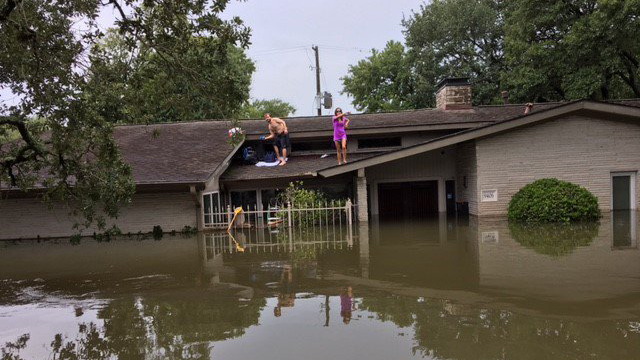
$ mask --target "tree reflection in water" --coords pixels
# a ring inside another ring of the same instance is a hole
[[[93,323],[82,323],[78,325],[78,334],[76,338],[68,338],[62,334],[55,335],[50,344],[50,355],[46,359],[146,359],[151,358],[174,359],[202,359],[211,357],[212,342],[243,336],[247,327],[257,325],[260,312],[266,304],[265,298],[243,301],[232,301],[228,298],[194,298],[181,300],[147,297],[118,299],[111,302],[98,312],[98,318],[103,320],[103,326]],[[15,342],[5,344],[2,349],[2,360],[22,360],[18,353],[27,345],[29,334],[25,334]]]
[[[30,338],[30,334],[24,334],[18,338],[15,342],[9,342],[5,343],[1,350],[2,360],[23,360],[19,355],[19,351],[25,348]]]
[[[269,234],[243,240],[244,252],[238,253],[225,236],[205,236],[196,243],[160,241],[147,248],[144,242],[109,244],[116,254],[101,260],[105,264],[121,264],[121,274],[89,263],[80,277],[58,275],[42,281],[0,280],[0,299],[7,307],[36,304],[46,307],[66,306],[76,317],[71,330],[56,323],[43,341],[35,330],[2,346],[2,360],[19,360],[22,352],[34,351],[42,359],[196,359],[223,356],[227,358],[252,358],[228,354],[255,354],[255,358],[284,358],[285,348],[279,346],[269,354],[261,341],[275,334],[279,340],[294,333],[298,349],[314,349],[323,334],[342,334],[332,349],[352,346],[360,353],[381,354],[406,333],[406,341],[396,358],[412,356],[442,359],[534,359],[547,358],[578,359],[637,359],[640,341],[640,295],[637,291],[638,256],[634,246],[624,243],[626,251],[611,250],[617,243],[609,235],[616,229],[603,218],[602,224],[516,226],[505,223],[482,223],[482,228],[444,222],[406,227],[406,237],[382,227],[378,234],[359,229],[359,243],[331,235],[323,241],[270,241]],[[131,270],[117,259],[128,253],[148,254],[153,249],[158,252],[139,268]],[[485,243],[478,240],[483,230],[502,231],[500,241]],[[101,307],[97,312],[59,299],[79,299]],[[391,336],[378,341],[368,337],[380,328],[390,329]],[[38,271],[38,275],[56,273],[57,259]],[[103,247],[84,243],[77,248],[106,253]],[[368,342],[367,350],[351,345],[363,339]],[[538,252],[555,258],[540,255],[514,244],[514,240]],[[592,245],[588,248],[567,257],[576,247]],[[33,277],[30,267],[24,266],[25,278]],[[66,273],[68,267],[60,266],[58,272]],[[37,289],[24,295],[22,289]],[[27,329],[34,329],[41,324],[33,323]],[[243,337],[239,341],[216,342]],[[625,229],[625,237],[635,232]],[[507,226],[512,236],[505,236]],[[44,342],[46,350],[38,352]],[[47,259],[43,250],[40,259]],[[274,317],[273,307],[280,316]]]
[[[630,359],[637,356],[637,345],[640,341],[640,323],[627,321],[591,321],[583,322],[519,314],[508,310],[483,308],[475,306],[453,303],[446,300],[437,300],[379,294],[381,296],[363,297],[361,308],[376,313],[379,320],[392,322],[400,327],[412,327],[415,335],[414,354],[418,353],[425,357],[440,359],[537,359],[548,358],[571,359]]]

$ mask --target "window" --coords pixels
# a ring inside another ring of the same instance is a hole
[[[358,139],[358,149],[376,148],[397,147],[401,147],[401,137],[390,137],[388,138],[366,138]]]
[[[297,140],[292,142],[292,151],[321,151],[334,150],[335,148],[333,141],[329,140],[313,140],[309,141],[301,140]]]
[[[238,207],[242,207],[246,211],[255,211],[257,206],[257,194],[256,190],[252,190],[248,191],[231,191],[231,202],[232,210]]]
[[[203,194],[203,206],[204,222],[205,226],[214,224],[219,223],[226,223],[225,215],[223,214],[222,205],[220,201],[220,197],[219,192],[213,192],[211,193]]]

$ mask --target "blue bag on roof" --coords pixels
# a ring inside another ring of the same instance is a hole
[[[243,161],[247,164],[256,164],[258,161],[257,154],[253,148],[249,146],[243,149],[243,153],[242,155]]]
[[[277,161],[275,152],[271,151],[268,151],[265,155],[263,161],[269,163]]]

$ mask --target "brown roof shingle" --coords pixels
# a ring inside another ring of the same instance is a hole
[[[427,125],[476,123],[480,125],[509,119],[523,114],[524,104],[509,104],[507,105],[485,106],[476,106],[468,110],[453,110],[425,109],[390,112],[353,114],[349,116],[351,120],[350,129],[367,129],[393,127],[405,127]],[[284,119],[291,133],[321,131],[332,130],[331,116],[292,117]],[[249,134],[262,134],[267,132],[267,127],[264,120],[241,120],[241,126]],[[535,104],[531,112],[535,112],[565,104],[560,102]]]
[[[227,121],[211,121],[207,122],[190,122],[150,125],[120,126],[115,128],[114,137],[118,144],[126,162],[132,166],[134,179],[137,184],[179,183],[204,182],[233,150],[228,141],[228,129],[231,123]]]
[[[286,166],[262,167],[258,167],[254,165],[250,165],[232,164],[221,177],[221,179],[229,181],[282,178],[289,178],[311,176],[311,174],[323,169],[331,167],[337,164],[335,152],[324,158],[319,155],[311,155],[291,156]],[[349,161],[356,161],[375,156],[380,154],[380,151],[375,153],[350,153],[348,157]]]
[[[228,141],[228,130],[231,126],[230,121],[197,121],[189,122],[145,125],[118,126],[113,133],[119,145],[125,159],[132,167],[135,181],[139,184],[184,183],[204,182],[233,150]],[[352,114],[350,129],[373,128],[382,128],[393,126],[410,126],[430,124],[450,124],[470,122],[478,122],[478,125],[485,125],[514,118],[522,115],[524,108],[522,104],[494,106],[478,106],[471,110],[447,111],[428,109],[387,113]],[[225,172],[224,179],[236,179],[294,177],[332,166],[337,162],[332,153],[329,158],[295,156],[287,166],[275,168],[260,168],[253,166],[233,166]],[[323,117],[299,117],[286,119],[290,132],[324,131],[333,129],[329,116]],[[242,120],[241,125],[248,134],[263,134],[267,132],[265,120]],[[563,105],[567,103],[546,103],[534,105],[532,113]],[[621,104],[640,107],[640,99],[614,101]],[[354,154],[349,158],[355,162],[373,154]]]
[[[114,136],[126,162],[132,166],[134,179],[137,184],[177,184],[205,182],[233,151],[233,147],[228,143],[228,129],[232,126],[230,121],[201,121],[144,125],[124,125],[115,127]],[[519,104],[492,106],[477,106],[470,110],[448,111],[429,109],[383,113],[352,114],[350,129],[380,128],[382,133],[387,127],[407,127],[432,124],[451,124],[477,122],[476,126],[485,125],[514,118],[522,115],[525,105]],[[265,168],[233,166],[223,175],[225,179],[270,178],[281,177],[294,177],[332,166],[336,163],[333,155],[327,158],[295,156],[289,164],[283,168]],[[286,119],[290,132],[330,131],[333,127],[329,116],[322,117],[299,117]],[[267,132],[265,120],[243,120],[241,124],[248,134],[263,134]],[[532,113],[563,105],[567,103],[545,103],[534,105]],[[612,100],[611,102],[640,108],[640,99],[628,99],[626,100]],[[357,161],[373,155],[371,154],[352,154],[350,160]]]

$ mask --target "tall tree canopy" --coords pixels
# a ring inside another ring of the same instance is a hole
[[[113,28],[91,51],[92,63],[88,72],[89,80],[86,95],[103,106],[103,115],[114,122],[139,123],[171,122],[198,119],[221,119],[228,118],[241,108],[242,104],[248,100],[252,74],[255,69],[253,62],[247,57],[242,49],[232,45],[220,46],[219,39],[206,36],[192,37],[186,40],[187,44],[179,44],[177,49],[168,49],[172,57],[169,63],[165,55],[143,44],[136,43],[132,46]]]
[[[113,120],[138,118],[151,121],[159,114],[166,120],[173,120],[184,114],[184,107],[172,112],[157,99],[182,86],[189,86],[175,95],[182,100],[189,99],[189,94],[198,94],[210,89],[209,79],[224,80],[219,94],[231,97],[237,108],[248,96],[234,81],[247,82],[237,73],[253,69],[246,59],[240,59],[240,69],[227,64],[244,57],[238,49],[248,46],[250,32],[238,17],[224,22],[219,16],[230,0],[197,1],[87,0],[51,1],[45,0],[0,0],[0,82],[2,101],[0,110],[0,171],[0,187],[18,187],[25,190],[35,187],[46,188],[46,197],[65,200],[75,211],[86,219],[85,226],[94,222],[104,227],[105,216],[117,216],[119,206],[129,201],[134,188],[129,167],[123,161],[112,136]],[[115,61],[107,50],[109,41],[97,23],[99,12],[105,7],[117,12],[116,31],[124,53],[132,56]],[[154,99],[143,99],[159,106],[150,117],[142,104],[140,108],[128,107],[127,101],[112,102],[114,98],[131,96],[130,86],[143,92],[137,96],[159,96]],[[212,74],[199,68],[202,64],[214,67],[221,63],[222,74]],[[219,107],[214,110],[220,117],[236,109]],[[131,71],[132,81],[122,82],[123,73]],[[170,74],[176,78],[163,84],[165,74]],[[134,66],[125,66],[128,60],[134,61]],[[206,59],[195,58],[206,53]],[[150,88],[160,86],[158,92]],[[203,111],[204,104],[196,110]]]
[[[474,84],[473,100],[477,103],[490,103],[498,99],[500,90],[500,74],[504,69],[504,56],[503,45],[504,41],[503,18],[504,1],[498,0],[436,0],[427,5],[423,5],[419,11],[403,21],[409,60],[416,77],[417,91],[422,98],[420,104],[435,104],[435,84],[444,77],[469,77]]]
[[[350,67],[348,74],[343,78],[343,92],[354,97],[354,105],[359,109],[373,111],[431,107],[435,105],[435,85],[444,77],[469,77],[474,86],[473,99],[475,104],[499,103],[501,90],[509,90],[513,102],[640,97],[640,36],[640,0],[615,1],[601,0],[538,1],[534,0],[432,0],[403,21],[406,50],[400,51],[403,45],[396,43],[379,52],[375,49],[370,57]]]
[[[579,99],[585,98],[600,99],[631,97],[640,97],[640,36],[640,0],[615,1],[605,0],[574,0],[570,1],[532,0],[515,0],[509,2],[506,32],[507,70],[502,77],[517,99],[541,101]]]
[[[373,50],[371,56],[354,66],[350,66],[348,75],[342,78],[344,86],[343,92],[353,96],[356,108],[369,111],[392,110],[435,106],[435,86],[440,79],[449,76],[468,76],[475,83],[474,94],[474,102],[489,103],[499,97],[500,82],[500,72],[504,66],[502,0],[434,0],[430,4],[421,6],[420,10],[402,22],[405,29],[406,49],[399,42],[389,42],[383,51]]]
[[[416,107],[420,99],[414,97],[414,80],[411,75],[411,68],[403,45],[395,41],[389,41],[384,50],[380,51],[373,49],[371,56],[354,66],[350,66],[349,75],[343,78],[344,89],[342,93],[347,93],[354,97],[354,104],[358,110],[377,111],[387,111],[407,109]]]
[[[279,99],[263,100],[254,99],[254,100],[246,102],[238,112],[236,117],[242,119],[262,119],[265,113],[269,113],[275,117],[287,117],[296,112],[295,107],[288,103]]]

